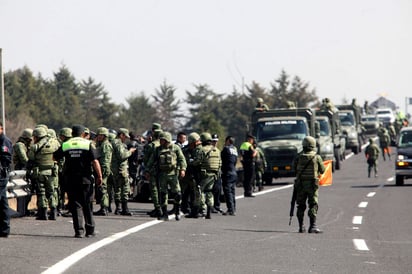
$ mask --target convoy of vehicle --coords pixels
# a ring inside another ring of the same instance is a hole
[[[378,119],[382,122],[384,126],[386,126],[391,123],[394,123],[395,121],[395,116],[391,108],[380,108],[375,111],[375,112],[378,117]]]
[[[372,135],[376,135],[378,131],[379,127],[379,120],[377,115],[375,114],[369,114],[365,115],[362,115],[361,120],[362,126],[363,126],[365,130],[365,134]]]
[[[346,140],[346,148],[351,149],[354,154],[358,154],[361,150],[362,145],[363,141],[361,137],[362,131],[360,120],[361,111],[359,107],[355,107],[352,105],[340,105],[336,107],[340,110],[338,112],[343,132],[345,136]]]

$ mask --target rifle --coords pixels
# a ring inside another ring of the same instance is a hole
[[[294,214],[294,210],[297,197],[297,184],[301,183],[300,182],[300,177],[302,173],[307,167],[309,163],[313,160],[315,156],[312,157],[312,158],[308,160],[304,167],[298,174],[295,180],[291,202],[290,214],[289,225],[290,227],[292,219],[292,218]]]

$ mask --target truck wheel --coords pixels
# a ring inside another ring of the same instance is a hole
[[[264,179],[265,185],[271,185],[272,183],[273,178],[270,176],[265,176]]]
[[[396,176],[396,184],[397,186],[401,186],[404,185],[404,176],[398,176],[400,175]]]
[[[335,164],[335,168],[336,170],[340,170],[340,160],[339,149],[337,148],[334,149]]]
[[[358,146],[354,146],[356,147],[352,147],[352,151],[356,156],[359,152]]]

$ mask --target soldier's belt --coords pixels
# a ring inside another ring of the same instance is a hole
[[[53,169],[54,168],[54,164],[50,165],[42,165],[38,166],[39,170],[42,170],[40,171],[45,170]]]

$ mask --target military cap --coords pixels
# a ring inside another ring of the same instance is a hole
[[[26,139],[32,139],[33,130],[29,128],[27,128],[23,130],[22,137]]]
[[[85,127],[82,125],[74,125],[72,128],[72,136],[77,137],[81,136],[82,133],[84,133]]]
[[[152,129],[153,131],[157,129],[161,129],[161,124],[157,123],[153,123],[152,125]]]
[[[206,132],[202,132],[204,133],[201,133],[200,138],[202,142],[211,141],[212,141],[212,137],[210,133]]]
[[[120,128],[118,133],[121,134],[122,133],[128,138],[130,138],[129,131],[128,129],[124,128]]]
[[[34,129],[32,134],[33,134],[34,137],[41,138],[46,136],[47,134],[47,132],[45,128],[43,127],[38,127]]]
[[[170,133],[168,132],[161,132],[159,136],[159,139],[162,140],[162,139],[169,143],[171,143],[172,139],[172,137]]]
[[[218,135],[216,134],[212,134],[212,141],[213,141],[217,142],[219,139]]]
[[[109,130],[107,128],[103,127],[99,127],[96,132],[98,136],[99,135],[103,135],[107,137],[109,136]]]
[[[72,136],[72,129],[67,127],[65,127],[61,129],[59,133],[59,135],[69,138],[73,137]]]
[[[201,139],[200,138],[200,137],[198,133],[194,132],[193,132],[191,133],[190,133],[188,137],[188,141],[189,143],[193,143]]]

